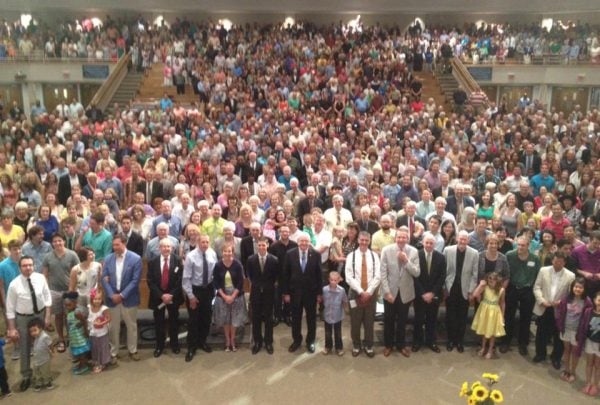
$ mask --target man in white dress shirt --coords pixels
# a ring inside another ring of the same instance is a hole
[[[371,238],[369,232],[363,231],[358,235],[359,248],[351,253],[346,259],[345,266],[345,272],[346,280],[350,288],[349,292],[351,325],[351,336],[353,343],[352,355],[355,357],[359,355],[362,347],[369,358],[374,356],[373,345],[374,326],[377,298],[377,290],[381,281],[380,274],[380,261],[378,255],[374,254],[369,248]],[[364,330],[364,345],[361,344],[361,325]]]
[[[27,390],[31,384],[32,370],[30,366],[31,340],[28,329],[28,323],[36,318],[44,321],[45,325],[51,325],[51,309],[52,301],[49,287],[44,276],[40,273],[34,272],[34,262],[30,256],[23,256],[19,261],[20,275],[11,282],[8,289],[6,299],[6,315],[8,326],[7,337],[15,341],[19,341],[20,353],[20,366],[22,378],[20,386],[21,391]]]

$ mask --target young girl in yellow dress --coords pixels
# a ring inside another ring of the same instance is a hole
[[[480,283],[474,292],[474,297],[480,297],[483,291],[483,296],[473,321],[472,328],[478,335],[482,336],[482,347],[478,354],[480,356],[484,356],[488,359],[494,358],[495,352],[495,339],[505,335],[504,320],[504,310],[505,292],[497,272],[490,272],[486,276]]]

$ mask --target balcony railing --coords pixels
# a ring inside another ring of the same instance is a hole
[[[13,56],[0,57],[0,63],[27,63],[31,62],[42,63],[72,63],[76,62],[89,64],[100,63],[104,64],[109,63],[116,63],[119,61],[109,57],[96,58],[96,55],[85,57],[61,57],[47,56],[43,50],[33,50],[28,56],[19,51]]]

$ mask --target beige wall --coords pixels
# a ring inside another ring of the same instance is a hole
[[[62,83],[79,82],[102,83],[104,80],[99,80],[83,79],[82,66],[88,63],[74,62],[56,62],[42,63],[37,62],[27,63],[18,63],[4,62],[0,63],[0,83],[10,83],[15,82],[15,75],[19,72],[24,72],[27,76],[24,82],[45,82]],[[109,66],[110,73],[114,67],[114,63],[107,63]]]

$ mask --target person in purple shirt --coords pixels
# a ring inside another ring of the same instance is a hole
[[[590,236],[590,240],[587,244],[579,246],[573,249],[571,255],[575,261],[575,266],[577,274],[585,278],[585,289],[588,296],[593,297],[600,288],[600,231],[593,231]]]

